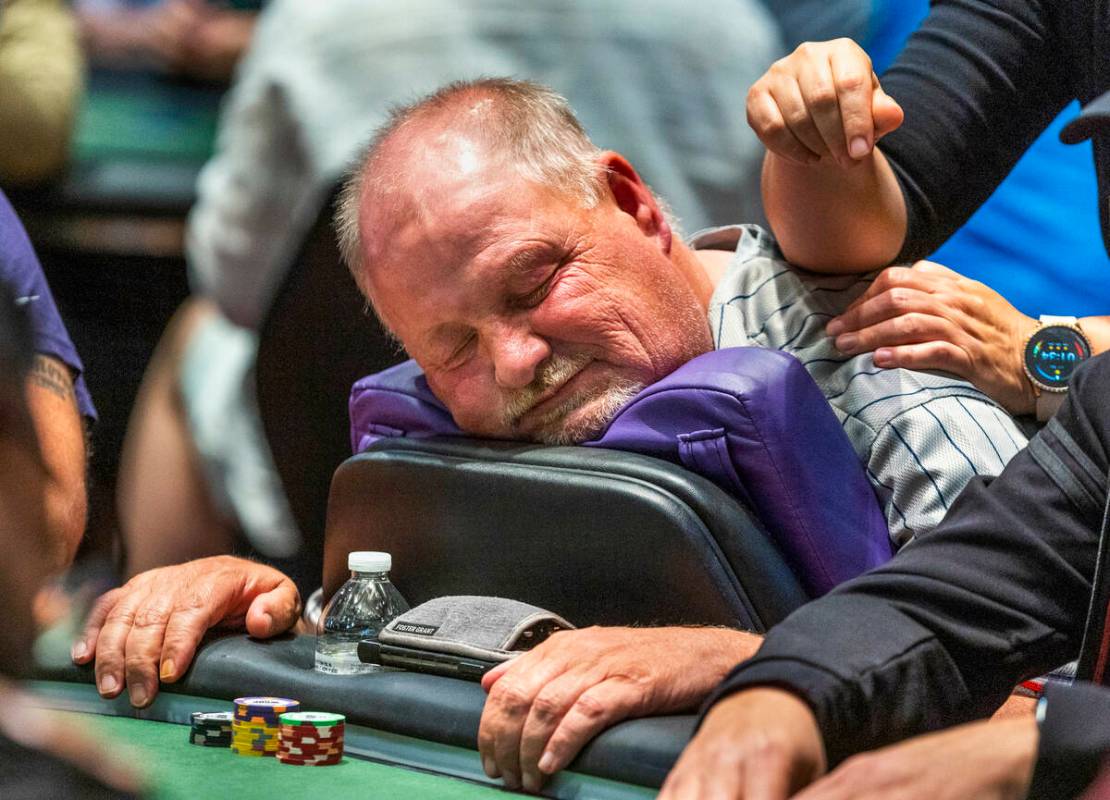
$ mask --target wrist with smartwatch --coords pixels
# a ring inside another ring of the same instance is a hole
[[[1043,422],[1049,420],[1063,402],[1067,392],[1069,380],[1079,366],[1091,357],[1091,345],[1079,326],[1077,317],[1042,315],[1038,326],[1026,340],[1023,353],[1023,366],[1036,398],[1036,419]]]

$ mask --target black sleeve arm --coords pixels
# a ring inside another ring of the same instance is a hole
[[[803,607],[770,632],[758,655],[735,669],[710,700],[755,685],[778,685],[800,694],[812,706],[823,733],[830,762],[922,732],[984,716],[1001,704],[1019,680],[1044,672],[1075,657],[1081,642],[1106,494],[1107,455],[1110,426],[1110,355],[1098,357],[1076,374],[1068,402],[1054,420],[992,481],[976,478],[959,497],[940,526],[909,544],[887,565],[843,585],[825,597]]]
[[[1039,800],[1064,800],[1076,797],[1097,775],[1105,753],[1110,752],[1110,690],[1089,684],[1078,683],[1072,686],[1049,685],[1045,691],[1046,713],[1041,723],[1037,762],[1028,797]]]
[[[938,0],[923,24],[882,79],[883,89],[903,107],[906,115],[904,125],[879,143],[901,183],[908,214],[907,234],[898,261],[915,261],[933,252],[986,200],[1029,146],[1075,94],[1068,80],[1068,56],[1058,34],[1060,7],[1071,5],[1050,0]]]

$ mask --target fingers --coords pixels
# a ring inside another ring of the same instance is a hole
[[[144,707],[156,696],[158,684],[158,666],[161,660],[163,640],[172,611],[172,604],[167,596],[154,593],[147,598],[147,602],[138,608],[130,621],[130,629],[126,634],[124,646],[124,673],[131,704],[136,707]]]
[[[108,611],[98,636],[96,646],[95,681],[101,695],[109,699],[118,695],[124,687],[124,675],[126,643],[136,612],[146,598],[146,592],[142,590],[121,593],[118,599]]]
[[[250,604],[246,616],[246,627],[249,634],[257,638],[268,638],[288,631],[297,621],[301,612],[299,592],[292,581],[283,576],[275,588],[257,595]]]
[[[120,588],[107,593],[94,604],[82,634],[73,647],[73,659],[80,664],[96,658],[95,675],[99,692],[106,697],[115,697],[127,686],[133,706],[148,706],[158,691],[159,679],[169,682],[178,680],[191,662],[198,644],[208,629],[220,624],[246,624],[251,634],[260,637],[272,636],[290,628],[298,619],[301,601],[295,586],[288,578],[270,567],[231,557],[214,557],[142,573]]]
[[[974,371],[974,362],[965,349],[948,342],[937,341],[896,347],[884,347],[876,350],[873,359],[876,366],[883,368],[901,368],[915,370],[937,370],[949,372],[966,378],[971,376]]]
[[[834,85],[842,125],[841,137],[846,144],[846,156],[854,160],[861,159],[869,155],[878,136],[873,111],[875,89],[881,91],[878,80],[871,68],[860,59],[847,56],[842,50],[834,50],[829,57],[829,67]]]
[[[872,117],[875,128],[875,142],[900,127],[904,119],[904,112],[900,105],[882,89],[875,76],[872,98]]]
[[[867,54],[850,39],[820,43],[803,43],[791,55],[776,62],[749,90],[747,104],[748,122],[769,150],[782,158],[804,165],[829,160],[847,169],[870,155],[876,142],[901,124],[903,116],[900,106],[882,90]]]
[[[491,686],[479,725],[478,743],[484,769],[491,778],[502,777],[509,788],[518,788],[521,784],[520,744],[524,726],[536,697],[546,685],[560,675],[565,668],[564,662],[542,658],[545,651],[537,649],[515,660],[510,667],[503,668],[502,673]]]
[[[116,589],[108,592],[99,598],[90,610],[82,633],[74,643],[71,650],[71,655],[76,664],[85,664],[92,660],[95,655],[96,646],[100,631],[103,626],[108,614],[114,606],[122,590]]]
[[[846,354],[855,354],[903,345],[931,342],[944,343],[958,347],[968,338],[958,326],[947,318],[928,313],[909,312],[837,337],[835,343],[837,349]]]
[[[614,723],[634,714],[643,705],[643,694],[639,688],[625,680],[612,678],[582,690],[582,684],[561,687],[558,683],[550,684],[536,699],[525,725],[521,741],[521,766],[526,779],[531,774],[551,775],[567,766],[590,740]],[[536,791],[543,782],[540,778],[534,789],[525,781],[525,787]]]
[[[821,138],[821,154],[827,154],[842,166],[851,166],[854,162],[848,155],[847,145],[837,86],[839,80],[834,78],[830,60],[817,55],[803,61],[798,66],[798,85],[804,100],[806,110]],[[868,119],[867,138],[871,136],[870,123]]]
[[[482,677],[480,683],[484,691],[489,692],[493,686],[510,668],[513,663],[513,660],[503,662],[488,670]]]
[[[841,338],[843,334],[856,332],[886,320],[914,312],[942,315],[954,312],[965,302],[973,302],[973,298],[965,289],[966,282],[962,277],[943,266],[920,261],[914,268],[891,267],[882,271],[865,291],[826,326],[826,333],[836,338],[838,348],[848,353],[854,348]]]
[[[749,125],[757,134],[767,149],[786,159],[801,165],[807,165],[819,162],[820,156],[801,142],[788,125],[777,101],[767,88],[757,92],[753,86],[753,90],[749,95],[747,111]]]
[[[209,628],[214,626],[219,620],[213,620],[212,609],[196,595],[179,606],[169,619],[165,628],[163,645],[160,656],[159,676],[161,681],[168,683],[176,682],[184,673],[192,661],[199,643]]]

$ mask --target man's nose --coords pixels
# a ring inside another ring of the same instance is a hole
[[[521,389],[532,383],[536,376],[537,369],[551,354],[551,348],[545,339],[525,327],[505,326],[494,332],[490,342],[490,353],[497,385],[504,389]]]

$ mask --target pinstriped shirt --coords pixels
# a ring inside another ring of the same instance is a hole
[[[838,351],[824,331],[825,325],[865,291],[877,274],[825,275],[808,272],[787,264],[771,235],[754,225],[715,228],[695,234],[690,243],[696,249],[732,249],[735,254],[710,300],[709,318],[716,347],[756,346],[784,351],[798,358],[825,395],[861,461],[882,504],[894,542],[899,546],[935,526],[973,475],[995,476],[1026,443],[1026,434],[1006,411],[968,382],[946,373],[876,368],[869,353],[849,357]]]

